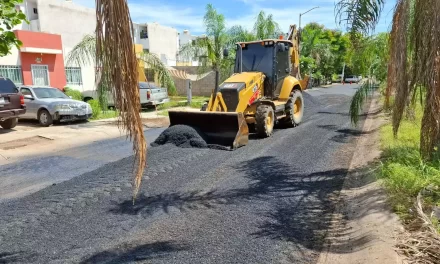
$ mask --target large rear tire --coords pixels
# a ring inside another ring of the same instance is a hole
[[[9,119],[8,119],[2,122],[0,122],[0,126],[4,129],[10,129],[14,128],[17,124],[18,120],[18,118],[11,118]]]
[[[274,111],[272,107],[267,105],[261,105],[257,107],[257,109],[255,118],[256,122],[255,128],[258,136],[264,138],[269,137],[272,135],[274,127],[275,122],[275,118]]]
[[[295,90],[293,93],[292,97],[290,98],[286,104],[285,110],[286,116],[283,123],[288,127],[294,127],[298,126],[301,122],[303,117],[304,111],[304,103],[303,96],[301,91]]]

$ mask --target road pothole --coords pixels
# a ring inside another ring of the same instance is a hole
[[[48,142],[48,141],[52,141],[52,139],[41,136],[34,136],[32,137],[14,140],[2,143],[0,143],[0,149],[3,150],[8,150],[20,148],[32,145],[36,145]]]

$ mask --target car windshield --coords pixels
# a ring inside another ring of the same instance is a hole
[[[36,96],[37,97],[41,99],[50,98],[55,98],[70,99],[68,96],[59,90],[55,88],[35,88],[33,90]]]

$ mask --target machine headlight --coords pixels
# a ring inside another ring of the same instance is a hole
[[[71,109],[70,105],[66,104],[59,104],[61,105],[56,105],[55,108],[57,110],[67,110]]]

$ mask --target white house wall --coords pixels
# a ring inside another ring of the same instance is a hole
[[[167,62],[167,64],[174,64],[175,66],[176,57],[178,50],[176,43],[176,41],[178,38],[178,34],[177,30],[173,28],[160,25],[156,23],[148,23],[148,31],[149,49],[151,53],[157,54],[162,61]]]
[[[50,0],[39,0],[38,3],[39,23],[41,32],[60,34],[62,38],[63,46],[69,48],[73,47],[81,41],[86,34],[93,34],[96,27],[96,15],[93,9],[88,8],[77,5],[73,2]]]
[[[80,86],[67,84],[67,86],[78,90],[82,92],[90,90],[95,90],[95,67],[94,63],[91,62],[89,65],[85,65],[81,67],[82,81],[83,85]],[[79,67],[79,65],[67,65],[68,57],[69,52],[73,49],[64,47],[63,50],[64,60],[67,68],[68,66],[73,67]]]
[[[10,50],[11,54],[8,55],[3,57],[0,57],[0,65],[21,65],[20,57],[19,56],[19,52],[17,48],[15,47],[14,47]]]

